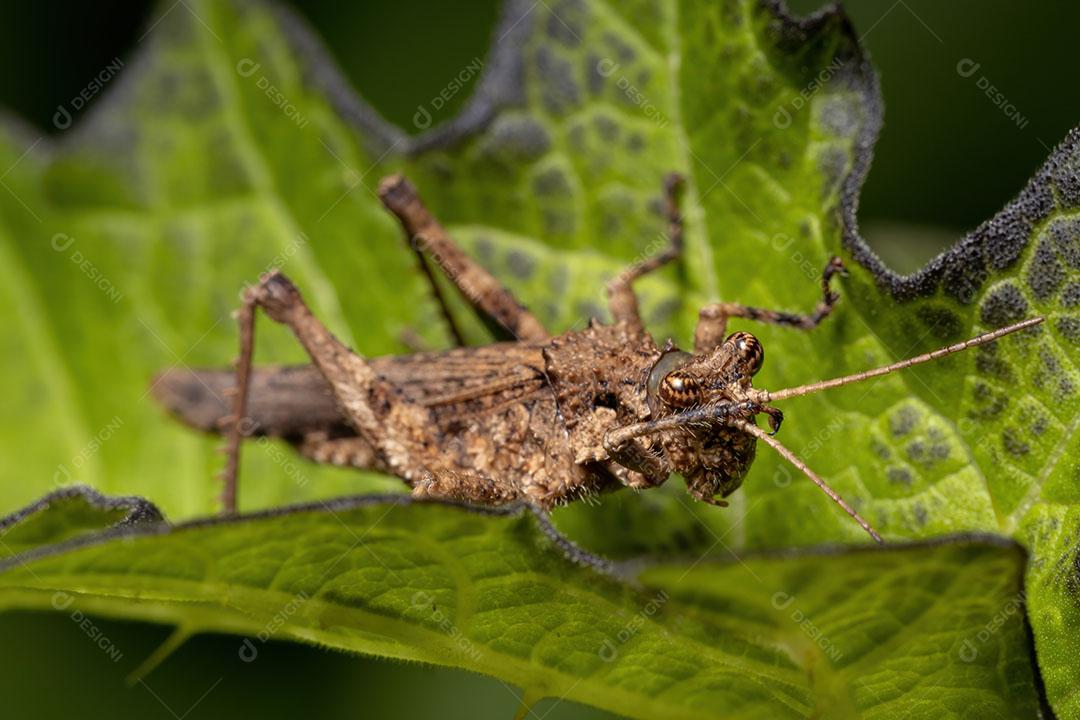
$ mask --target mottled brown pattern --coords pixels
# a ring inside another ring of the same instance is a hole
[[[727,424],[769,410],[752,401],[750,378],[763,360],[760,345],[746,332],[721,339],[728,315],[741,315],[810,327],[827,313],[835,299],[828,289],[828,277],[840,267],[832,262],[823,281],[826,308],[800,323],[793,314],[742,311],[742,305],[719,305],[703,315],[698,337],[720,338],[695,356],[658,346],[642,324],[633,290],[633,281],[680,258],[683,229],[677,198],[682,179],[671,175],[664,182],[669,247],[616,276],[607,286],[614,324],[606,327],[593,320],[585,329],[553,337],[496,279],[455,245],[406,180],[395,175],[380,182],[380,198],[398,218],[421,262],[437,265],[482,316],[513,334],[518,342],[367,360],[340,343],[309,311],[296,288],[281,273],[271,272],[246,293],[241,314],[241,360],[237,387],[230,414],[222,372],[165,373],[154,386],[160,401],[187,422],[203,429],[231,426],[226,500],[233,499],[241,436],[256,434],[283,436],[314,461],[386,471],[406,480],[415,493],[494,505],[520,499],[545,508],[611,487],[648,488],[662,483],[673,473],[684,473],[693,496],[712,503],[736,489],[753,459],[754,437]],[[256,308],[291,328],[314,362],[313,368],[249,370]],[[684,423],[678,418],[698,405],[720,409],[721,414]],[[675,420],[673,426],[653,427],[655,423]]]
[[[380,196],[404,227],[422,263],[434,261],[483,317],[517,336],[517,342],[367,360],[342,344],[313,316],[293,284],[276,270],[263,276],[258,286],[247,290],[239,313],[241,349],[234,391],[220,371],[163,373],[153,387],[160,402],[188,423],[202,429],[229,428],[225,511],[234,512],[241,437],[257,434],[283,436],[313,461],[388,472],[404,479],[416,495],[495,505],[521,500],[546,509],[611,487],[656,487],[675,473],[684,475],[691,496],[718,506],[741,485],[755,457],[757,440],[762,440],[814,482],[877,541],[882,540],[869,524],[795,455],[774,438],[784,416],[769,402],[864,380],[988,342],[1043,321],[1037,317],[928,354],[850,376],[773,392],[753,388],[752,379],[764,363],[764,348],[752,334],[742,331],[726,335],[727,319],[736,317],[810,330],[831,313],[838,298],[829,281],[844,269],[838,257],[830,259],[821,278],[822,300],[811,314],[801,315],[726,303],[709,305],[700,312],[693,355],[670,343],[660,348],[644,327],[633,290],[633,281],[680,258],[683,229],[676,198],[682,180],[672,175],[664,181],[670,246],[618,275],[607,286],[614,325],[591,321],[585,329],[553,337],[497,280],[460,250],[423,205],[412,186],[396,175],[380,183]],[[290,328],[313,360],[313,368],[252,369],[255,309]],[[756,425],[756,415],[766,413],[772,433]],[[231,412],[226,413],[228,391],[233,391]]]

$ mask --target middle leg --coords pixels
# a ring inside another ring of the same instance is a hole
[[[831,313],[840,296],[829,287],[832,277],[837,274],[846,275],[846,271],[840,258],[834,256],[828,262],[823,272],[821,281],[822,299],[811,314],[799,314],[771,310],[731,303],[717,303],[705,306],[699,311],[699,319],[695,332],[695,352],[699,353],[713,350],[725,340],[728,319],[734,317],[807,330],[814,328]]]

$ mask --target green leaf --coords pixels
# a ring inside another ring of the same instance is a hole
[[[161,513],[155,506],[138,497],[106,498],[89,487],[73,486],[50,494],[41,500],[0,521],[0,559],[6,559],[39,547],[46,547],[113,527],[125,527],[138,524],[159,522],[163,520]]]
[[[778,3],[746,0],[623,3],[508,0],[481,78],[459,118],[412,138],[386,124],[351,91],[310,31],[276,5],[202,1],[162,7],[138,51],[58,142],[43,139],[9,119],[0,135],[0,302],[14,312],[2,341],[0,453],[19,460],[0,468],[0,506],[17,507],[60,485],[81,481],[109,494],[141,494],[180,520],[210,514],[217,509],[214,443],[172,423],[150,402],[146,389],[154,372],[171,365],[221,366],[236,353],[230,316],[240,288],[269,265],[283,266],[334,332],[368,355],[402,351],[401,331],[415,329],[433,344],[449,340],[396,227],[370,191],[381,174],[405,170],[458,239],[556,330],[573,328],[603,310],[603,279],[657,250],[659,179],[670,169],[686,173],[687,253],[683,262],[642,284],[645,314],[656,334],[688,342],[698,306],[719,299],[790,310],[812,308],[825,259],[839,252],[851,269],[839,311],[812,334],[739,323],[761,337],[769,357],[757,383],[772,389],[838,375],[921,352],[1024,316],[1044,314],[1047,325],[988,347],[874,382],[788,402],[782,438],[893,541],[975,530],[1015,538],[1029,550],[1027,607],[1047,694],[1059,717],[1080,719],[1077,664],[1078,601],[1077,334],[1080,133],[1069,135],[1014,203],[917,274],[898,278],[875,258],[859,235],[854,211],[882,117],[876,78],[844,15],[831,10],[804,21],[790,20]],[[694,507],[675,480],[661,491],[563,511],[558,522],[591,547],[615,556],[728,554],[736,550],[865,540],[858,528],[805,480],[764,450],[730,510]],[[256,443],[245,452],[242,507],[265,508],[366,490],[402,491],[397,480],[307,465],[272,443]],[[263,362],[301,362],[304,356],[281,328],[261,323],[258,358]],[[484,330],[471,322],[470,338],[482,342]]]
[[[127,528],[7,560],[0,578],[0,603],[172,622],[188,632],[217,630],[249,635],[236,643],[240,659],[251,662],[269,637],[283,637],[382,656],[469,668],[519,684],[530,698],[556,696],[591,703],[631,717],[895,717],[900,708],[917,715],[940,716],[929,708],[947,708],[958,717],[1031,717],[1038,711],[1031,664],[1012,650],[1027,643],[1019,602],[1024,552],[1008,542],[977,537],[876,551],[864,549],[774,557],[751,557],[732,563],[669,564],[647,570],[637,591],[572,563],[536,528],[531,513],[512,510],[480,514],[460,508],[368,496],[267,512],[238,520]],[[1001,618],[981,641],[988,621]]]

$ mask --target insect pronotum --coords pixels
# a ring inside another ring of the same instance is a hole
[[[591,321],[586,328],[553,336],[506,288],[455,244],[402,176],[385,177],[378,190],[383,203],[399,220],[426,276],[433,277],[433,262],[486,322],[512,339],[490,345],[367,359],[340,343],[311,312],[292,283],[276,270],[245,291],[239,312],[240,350],[236,371],[172,369],[161,374],[153,384],[156,397],[190,426],[227,434],[224,511],[235,513],[241,440],[248,436],[281,437],[312,461],[383,471],[403,478],[417,497],[436,497],[487,505],[523,501],[542,509],[617,486],[644,489],[660,485],[673,473],[682,474],[692,497],[718,506],[744,482],[760,439],[809,478],[879,543],[879,532],[775,437],[784,415],[770,403],[870,379],[980,345],[1043,322],[1034,317],[919,356],[855,374],[776,391],[754,388],[751,381],[765,360],[761,343],[747,331],[727,332],[728,319],[737,318],[810,330],[831,314],[839,296],[830,289],[831,278],[845,271],[838,257],[829,260],[822,277],[822,299],[808,315],[774,311],[730,303],[709,304],[700,311],[692,353],[679,350],[671,340],[658,345],[643,325],[633,287],[635,280],[681,257],[684,224],[677,204],[681,178],[671,174],[664,184],[669,243],[665,250],[617,275],[607,286],[612,324]],[[290,328],[311,357],[312,366],[252,368],[255,308]],[[461,337],[439,293],[432,290],[455,337]],[[767,415],[769,432],[755,424],[757,414]]]

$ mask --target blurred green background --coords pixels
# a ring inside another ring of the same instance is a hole
[[[1080,22],[1080,4],[1056,1],[858,0],[847,8],[881,75],[887,120],[861,202],[860,223],[870,242],[894,268],[907,273],[994,213],[1014,195],[1071,127],[1080,122],[1080,101],[1069,85],[1078,66],[1073,35]],[[123,679],[169,635],[166,628],[93,619],[93,625],[124,653],[116,663],[108,662],[72,618],[64,614],[0,614],[0,689],[5,717],[207,718],[229,716],[347,718],[400,716],[452,718],[511,717],[518,706],[515,690],[493,680],[460,672],[358,658],[278,642],[261,645],[256,662],[245,663],[239,658],[240,638],[213,636],[190,639],[141,685],[128,688]],[[323,36],[354,85],[385,117],[409,129],[415,109],[442,89],[445,67],[459,67],[485,54],[500,3],[494,0],[452,3],[435,0],[385,0],[349,3],[318,0],[293,3]],[[0,5],[0,105],[46,133],[53,132],[52,115],[115,56],[128,64],[153,2],[49,3],[11,0]],[[576,704],[548,700],[533,708],[534,718],[590,718],[607,716]],[[790,7],[805,14],[822,5],[818,0],[791,0]],[[433,119],[447,119],[466,97],[463,92]],[[997,99],[986,96],[988,83],[1001,94]]]

